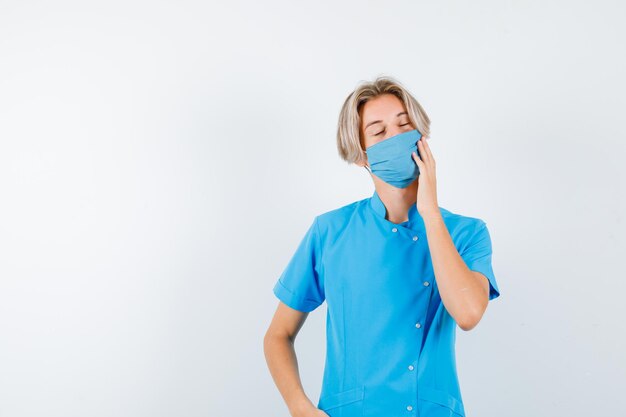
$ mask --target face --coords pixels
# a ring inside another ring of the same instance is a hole
[[[365,103],[360,110],[361,122],[360,134],[364,149],[388,138],[407,131],[415,129],[409,118],[405,108],[401,100],[392,94],[384,94]],[[357,164],[363,166],[367,160],[366,158],[365,161]]]

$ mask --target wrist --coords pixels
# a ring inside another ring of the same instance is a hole
[[[444,224],[443,216],[442,216],[440,211],[438,210],[435,212],[429,213],[422,216],[425,226],[441,224]]]
[[[298,400],[291,404],[289,408],[290,413],[292,417],[296,417],[305,416],[312,409],[316,408],[314,404],[306,396]]]

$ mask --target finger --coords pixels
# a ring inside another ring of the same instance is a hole
[[[425,165],[418,155],[417,152],[413,151],[412,154],[412,156],[414,160],[417,164],[421,172],[425,169]]]
[[[433,169],[435,168],[435,164],[434,157],[433,157],[429,147],[427,141],[420,140],[422,142],[421,153],[422,151],[421,156],[423,153],[423,157],[422,159]]]
[[[434,158],[431,151],[430,147],[428,143],[428,140],[426,140],[425,142],[424,140],[423,146],[427,155],[428,155],[429,160],[434,164]]]
[[[425,144],[422,138],[418,142],[419,155],[424,163],[428,164],[430,163],[430,159],[428,154],[425,149]]]

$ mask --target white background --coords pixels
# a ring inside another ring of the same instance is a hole
[[[467,333],[457,328],[457,364],[467,417],[497,417],[618,415],[621,411],[626,369],[624,325],[625,186],[625,6],[620,1],[410,1],[392,2],[336,1],[297,2],[287,1],[128,1],[58,2],[0,1],[0,417],[113,416],[288,416],[287,409],[268,372],[261,341],[277,304],[272,288],[315,215],[372,195],[374,185],[366,170],[340,161],[334,140],[340,106],[359,81],[393,75],[415,95],[432,119],[431,147],[437,163],[439,205],[451,211],[485,220],[492,236],[494,269],[502,295],[491,303],[479,326]],[[316,403],[321,387],[325,348],[325,304],[310,315],[295,344],[306,394]]]

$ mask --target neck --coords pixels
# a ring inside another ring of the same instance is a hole
[[[396,188],[375,177],[374,176],[375,189],[386,209],[386,219],[394,223],[401,223],[408,220],[408,214],[410,207],[416,203],[418,184],[419,177],[406,188]]]

